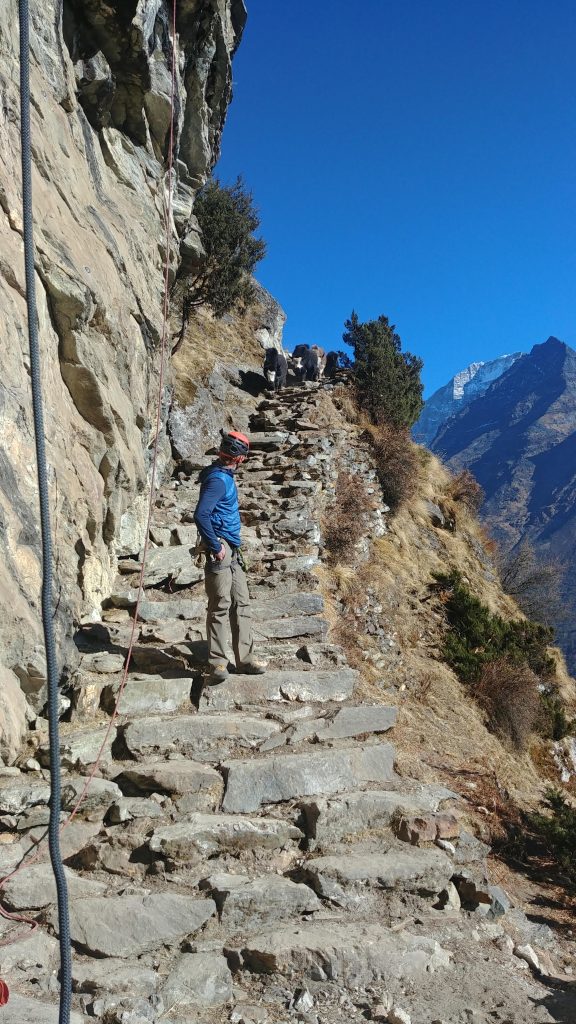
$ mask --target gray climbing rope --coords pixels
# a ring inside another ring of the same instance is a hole
[[[59,726],[58,707],[58,681],[53,624],[52,552],[42,396],[37,310],[35,288],[31,161],[29,58],[29,0],[19,0],[20,64],[22,193],[26,291],[33,412],[37,463],[42,546],[42,618],[47,666],[50,757],[50,783],[49,852],[56,884],[61,966],[59,1024],[69,1024],[71,1000],[71,949],[67,885],[60,851],[60,818],[61,796]]]

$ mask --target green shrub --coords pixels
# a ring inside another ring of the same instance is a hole
[[[208,305],[217,317],[221,317],[240,303],[248,304],[255,293],[249,277],[258,262],[263,259],[266,249],[265,242],[254,235],[261,223],[252,196],[239,177],[233,185],[222,186],[217,179],[210,180],[195,198],[194,212],[200,227],[205,255],[182,279],[182,324],[177,344],[173,351],[177,350],[182,342],[186,325],[194,309],[202,305]]]
[[[554,789],[549,789],[546,794],[545,806],[553,812],[550,816],[537,812],[528,815],[528,822],[536,832],[539,839],[545,844],[547,851],[561,868],[568,874],[572,881],[576,881],[576,863],[574,859],[574,851],[576,847],[576,809],[570,805],[562,793]]]
[[[556,741],[573,732],[575,723],[568,719],[561,697],[554,687],[548,686],[540,695],[540,704],[539,731],[545,738]]]
[[[352,312],[350,319],[345,322],[344,342],[354,350],[353,370],[358,400],[375,424],[385,421],[397,428],[410,428],[418,418],[423,407],[422,392],[424,388],[419,375],[423,365],[422,360],[407,352],[401,352],[401,340],[386,316],[380,316],[377,320],[361,323],[356,313]]]
[[[524,663],[540,678],[548,678],[554,676],[556,668],[554,660],[548,653],[547,648],[553,640],[553,629],[527,620],[506,621],[501,616],[493,614],[464,584],[460,572],[454,569],[450,574],[435,574],[435,578],[444,591],[446,615],[451,628],[447,633],[444,644],[444,657],[462,680],[469,683],[476,682],[480,677],[484,665],[500,658],[505,658],[511,663],[518,665]]]

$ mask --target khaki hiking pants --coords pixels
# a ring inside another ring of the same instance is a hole
[[[205,572],[205,587],[208,599],[207,620],[206,628],[209,651],[208,662],[211,667],[226,665],[228,661],[227,645],[229,621],[236,668],[252,660],[254,645],[246,575],[238,561],[236,553],[227,542],[223,541],[226,551],[224,559],[219,562],[207,556]]]

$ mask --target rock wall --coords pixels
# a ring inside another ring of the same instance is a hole
[[[71,624],[92,615],[111,586],[118,553],[137,544],[142,537],[159,368],[167,186],[165,162],[169,121],[172,44],[170,29],[171,5],[165,0],[130,0],[113,6],[101,0],[57,0],[50,18],[40,0],[31,0],[31,79],[37,285],[55,557],[55,616],[63,662],[72,660]],[[15,673],[33,706],[41,707],[45,682],[38,608],[41,569],[28,356],[21,220],[17,2],[9,0],[0,7],[0,148],[0,306],[3,329],[2,379],[0,385],[0,638],[4,666]],[[231,61],[247,17],[243,0],[181,0],[178,6],[175,199],[172,229],[172,274],[179,260],[199,251],[201,244],[192,210],[195,191],[205,180],[217,158],[224,119],[231,94]],[[161,464],[170,459],[169,443],[163,436]]]

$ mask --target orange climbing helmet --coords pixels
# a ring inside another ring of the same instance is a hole
[[[250,443],[247,437],[241,433],[234,431],[226,432],[222,431],[222,436],[220,444],[219,456],[229,461],[238,462],[244,461],[248,456],[250,447]]]

